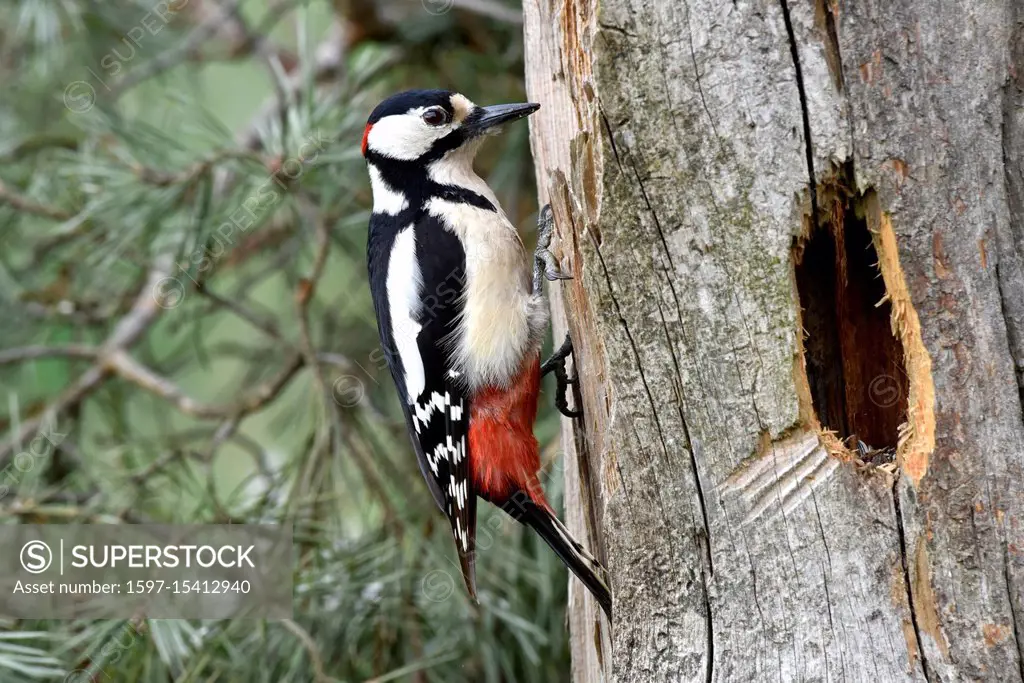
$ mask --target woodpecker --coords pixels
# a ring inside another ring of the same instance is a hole
[[[399,395],[420,469],[436,504],[449,520],[470,598],[476,600],[475,561],[476,497],[480,497],[536,531],[594,595],[605,612],[611,615],[611,597],[601,564],[575,540],[547,502],[538,480],[539,446],[533,433],[542,374],[539,350],[549,322],[540,277],[564,278],[547,249],[552,227],[550,207],[541,212],[538,247],[533,260],[491,190],[473,169],[474,157],[486,135],[539,109],[535,103],[478,106],[461,94],[440,90],[417,90],[399,93],[381,102],[370,115],[361,142],[374,196],[367,251],[370,284],[382,347]],[[564,358],[572,351],[569,340],[544,367],[565,383]],[[560,390],[559,408],[570,415]]]

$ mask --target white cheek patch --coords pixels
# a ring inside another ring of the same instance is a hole
[[[403,114],[387,116],[374,123],[367,138],[368,148],[378,154],[397,160],[414,160],[424,155],[436,141],[451,131],[451,126],[430,127],[421,120],[424,108],[420,107]]]
[[[423,392],[425,385],[425,374],[417,339],[421,326],[416,320],[420,305],[421,274],[415,255],[415,227],[411,225],[398,234],[393,244],[389,260],[386,285],[393,339],[405,373],[404,381],[408,402],[412,403]]]
[[[373,212],[394,215],[398,214],[409,206],[407,198],[399,191],[395,189],[384,180],[379,170],[373,164],[369,164],[368,168],[373,196]]]

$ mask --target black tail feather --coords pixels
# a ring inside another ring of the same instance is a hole
[[[477,503],[476,496],[471,494],[466,501],[464,518],[468,528],[464,532],[466,533],[467,547],[463,548],[462,541],[459,537],[460,527],[456,525],[455,519],[451,517],[453,535],[460,562],[461,571],[471,600],[475,603],[479,603],[476,587],[475,556],[476,530],[476,515]]]
[[[563,523],[550,513],[547,508],[536,504],[531,500],[520,500],[504,505],[505,511],[519,521],[533,528],[551,548],[562,561],[591,592],[610,620],[612,613],[612,599],[610,590],[605,579],[605,569],[570,533]]]
[[[473,603],[479,603],[479,600],[476,589],[476,580],[474,551],[467,553],[463,553],[460,548],[459,556],[462,573],[469,597]]]

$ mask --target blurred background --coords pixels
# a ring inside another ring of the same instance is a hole
[[[510,0],[8,0],[0,5],[0,457],[0,515],[5,523],[271,522],[295,525],[295,619],[284,622],[151,620],[59,622],[0,621],[0,682],[13,681],[347,681],[560,681],[569,678],[565,570],[545,545],[487,506],[481,509],[480,607],[467,602],[449,532],[420,477],[378,343],[365,275],[364,255],[370,193],[359,145],[367,114],[385,95],[414,86],[458,89],[481,104],[524,100],[521,10]],[[525,123],[488,142],[477,164],[529,245],[537,211]],[[562,500],[550,392],[537,431],[544,447],[549,500]]]

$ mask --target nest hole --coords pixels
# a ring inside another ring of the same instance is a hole
[[[909,382],[904,367],[904,350],[899,339],[893,334],[890,304],[878,265],[876,246],[868,227],[863,193],[856,191],[851,165],[834,168],[817,188],[819,208],[816,225],[811,225],[810,234],[794,243],[795,278],[800,299],[806,372],[813,409],[822,427],[835,432],[850,449],[865,454],[878,451],[895,452],[901,424],[905,423]]]

